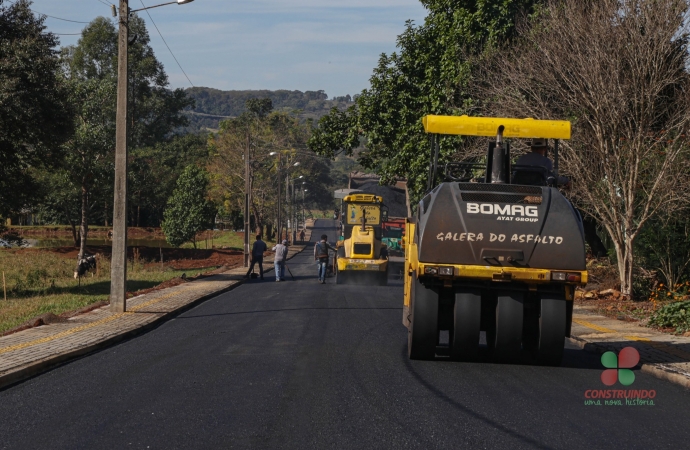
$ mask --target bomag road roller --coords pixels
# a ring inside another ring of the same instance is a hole
[[[336,272],[336,284],[387,285],[387,276],[388,260],[380,257],[382,232],[381,225],[385,210],[382,197],[371,194],[359,193],[346,196],[343,200],[342,219],[342,236],[336,245],[337,253],[335,264]]]
[[[563,354],[565,337],[570,335],[575,287],[586,285],[587,278],[582,220],[578,212],[557,188],[558,172],[558,139],[570,139],[570,123],[566,121],[469,117],[427,116],[422,119],[425,131],[431,134],[432,150],[427,193],[420,202],[414,217],[408,218],[405,242],[405,263],[403,323],[408,327],[408,350],[410,359],[429,359],[438,358],[491,360],[499,362],[535,361],[539,364],[560,365]],[[437,185],[439,142],[443,135],[492,136],[485,162],[446,163],[443,182]],[[555,139],[553,167],[511,165],[509,138]]]

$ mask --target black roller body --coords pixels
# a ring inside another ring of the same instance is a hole
[[[429,263],[514,267],[565,270],[586,270],[584,238],[584,233],[580,217],[570,203],[556,188],[502,184],[446,182],[438,186],[421,201],[418,208],[418,257],[420,262]]]

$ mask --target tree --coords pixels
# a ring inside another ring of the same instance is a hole
[[[30,1],[20,0],[6,7],[4,0],[0,0],[0,215],[9,214],[32,201],[36,190],[29,168],[51,163],[60,157],[61,144],[68,138],[72,130],[71,115],[67,105],[67,91],[59,75],[59,61],[54,47],[59,43],[56,35],[45,31],[44,16],[35,16],[29,8]]]
[[[283,162],[289,156],[295,158],[296,148],[303,148],[308,137],[309,127],[290,114],[279,112],[270,113],[270,99],[247,100],[247,111],[238,117],[221,122],[220,132],[210,139],[209,143],[212,156],[208,164],[212,182],[211,195],[217,202],[225,205],[226,210],[242,211],[244,206],[245,178],[244,158],[249,144],[250,171],[249,182],[252,197],[250,208],[255,228],[259,232],[276,218],[278,183],[284,183],[284,177],[278,178],[277,160],[270,157],[269,152],[280,152],[284,154]],[[296,175],[309,173],[307,165],[295,169],[291,174]]]
[[[167,242],[177,248],[184,243],[191,241],[196,249],[196,233],[212,225],[216,210],[212,202],[206,199],[206,195],[209,182],[207,171],[191,164],[182,173],[176,182],[177,186],[167,203],[167,207],[164,213],[164,219],[162,226]]]
[[[50,185],[63,186],[63,194],[78,193],[73,196],[48,194],[43,205],[70,221],[74,230],[73,204],[81,204],[79,217],[80,231],[74,238],[80,242],[80,258],[84,255],[89,224],[94,220],[93,211],[102,212],[101,217],[107,225],[112,200],[117,72],[118,33],[110,20],[100,16],[85,27],[77,45],[63,48],[61,54],[62,72],[70,93],[69,98],[74,120],[73,133],[64,147],[65,151],[60,169],[48,171],[42,178],[50,180]],[[135,155],[140,146],[152,146],[171,139],[172,130],[187,123],[181,111],[192,104],[181,89],[171,91],[167,89],[168,82],[162,64],[155,58],[143,20],[135,16],[130,22],[130,32],[137,35],[137,41],[129,46],[130,70],[130,147]],[[149,165],[147,172],[135,169],[130,197],[134,191],[138,201],[129,200],[129,205],[137,205],[136,214],[129,214],[139,225],[141,199],[149,195],[143,189],[157,190],[159,186],[152,179],[140,175],[156,173]],[[172,190],[168,183],[168,191],[158,198],[162,205]],[[72,186],[64,186],[66,180]],[[162,214],[158,205],[158,217]],[[135,158],[135,164],[142,161]]]
[[[645,224],[658,213],[671,214],[688,201],[688,148],[686,136],[690,122],[690,78],[688,74],[688,34],[687,3],[681,0],[637,0],[559,1],[553,0],[542,12],[533,27],[525,29],[520,45],[498,52],[495,59],[487,60],[479,76],[485,83],[478,86],[481,95],[490,100],[484,111],[542,119],[570,119],[573,123],[573,139],[561,145],[561,166],[574,182],[570,195],[579,207],[605,227],[615,247],[622,294],[631,295],[634,263],[634,244]]]
[[[504,0],[500,1],[466,0],[421,0],[429,12],[423,25],[416,26],[410,21],[398,39],[399,52],[381,56],[370,80],[371,88],[362,92],[353,106],[343,113],[332,109],[328,117],[322,118],[309,143],[309,147],[320,155],[332,156],[341,149],[349,154],[359,145],[358,136],[366,139],[366,151],[359,154],[359,161],[364,167],[381,175],[384,182],[400,177],[407,177],[412,197],[419,198],[426,185],[430,155],[430,145],[421,123],[422,116],[429,114],[461,114],[467,111],[473,100],[467,88],[470,81],[473,57],[501,44],[513,37],[516,18],[531,11],[535,0]],[[450,160],[461,142],[460,138],[446,138],[441,143],[441,160]]]
[[[130,146],[134,148],[154,145],[169,138],[172,131],[187,124],[187,118],[181,113],[185,108],[193,106],[194,102],[182,89],[169,90],[168,78],[163,66],[157,59],[150,45],[150,38],[143,19],[135,15],[129,21],[130,36],[136,35],[136,41],[128,46],[129,58],[129,75],[130,95],[129,99],[130,133]],[[62,48],[62,59],[65,71],[69,77],[84,80],[97,79],[108,80],[116,85],[117,80],[118,33],[112,21],[99,16],[82,30],[82,36],[76,46]]]
[[[166,201],[172,194],[177,179],[187,165],[205,165],[208,154],[206,134],[188,134],[181,136],[175,136],[169,140],[160,142],[155,145],[135,149],[131,152],[129,166],[129,188],[131,195],[128,204],[130,210],[129,215],[133,226],[159,226],[163,219],[163,212]]]
[[[79,194],[81,207],[80,218],[80,246],[78,261],[84,257],[88,233],[89,215],[95,203],[92,188],[105,185],[111,166],[107,163],[115,144],[115,108],[116,90],[114,85],[106,80],[93,79],[84,81],[78,80],[70,80],[71,90],[70,100],[75,111],[75,133],[67,143],[64,164],[72,184],[79,187]]]

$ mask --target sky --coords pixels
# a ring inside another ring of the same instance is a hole
[[[323,90],[331,97],[358,93],[369,87],[369,79],[381,53],[390,53],[396,50],[396,37],[403,32],[406,19],[421,25],[426,13],[419,0],[197,0],[185,5],[172,4],[148,11],[193,85],[226,90],[263,89]],[[87,22],[99,16],[110,17],[110,5],[118,0],[34,0],[31,8],[37,12],[70,20]],[[151,44],[158,58],[164,64],[172,88],[192,86],[166,47],[145,12],[141,12],[151,36]],[[56,33],[80,33],[85,24],[68,22],[48,17],[45,22],[49,30]],[[131,9],[163,3],[171,0],[129,0]],[[80,36],[60,35],[61,45],[75,45]]]

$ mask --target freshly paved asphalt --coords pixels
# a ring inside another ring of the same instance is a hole
[[[332,279],[320,286],[309,248],[287,264],[297,280],[275,284],[272,271],[264,282],[253,281],[208,301],[144,335],[63,366],[0,392],[0,448],[270,448],[318,449],[379,448],[682,448],[690,441],[690,392],[637,371],[635,389],[656,389],[655,406],[584,406],[584,391],[601,388],[599,357],[568,346],[563,366],[555,369],[528,365],[409,361],[406,355],[406,330],[401,323],[402,288],[399,281],[388,287],[335,286]],[[318,221],[315,237],[326,231],[333,237],[332,221]]]

